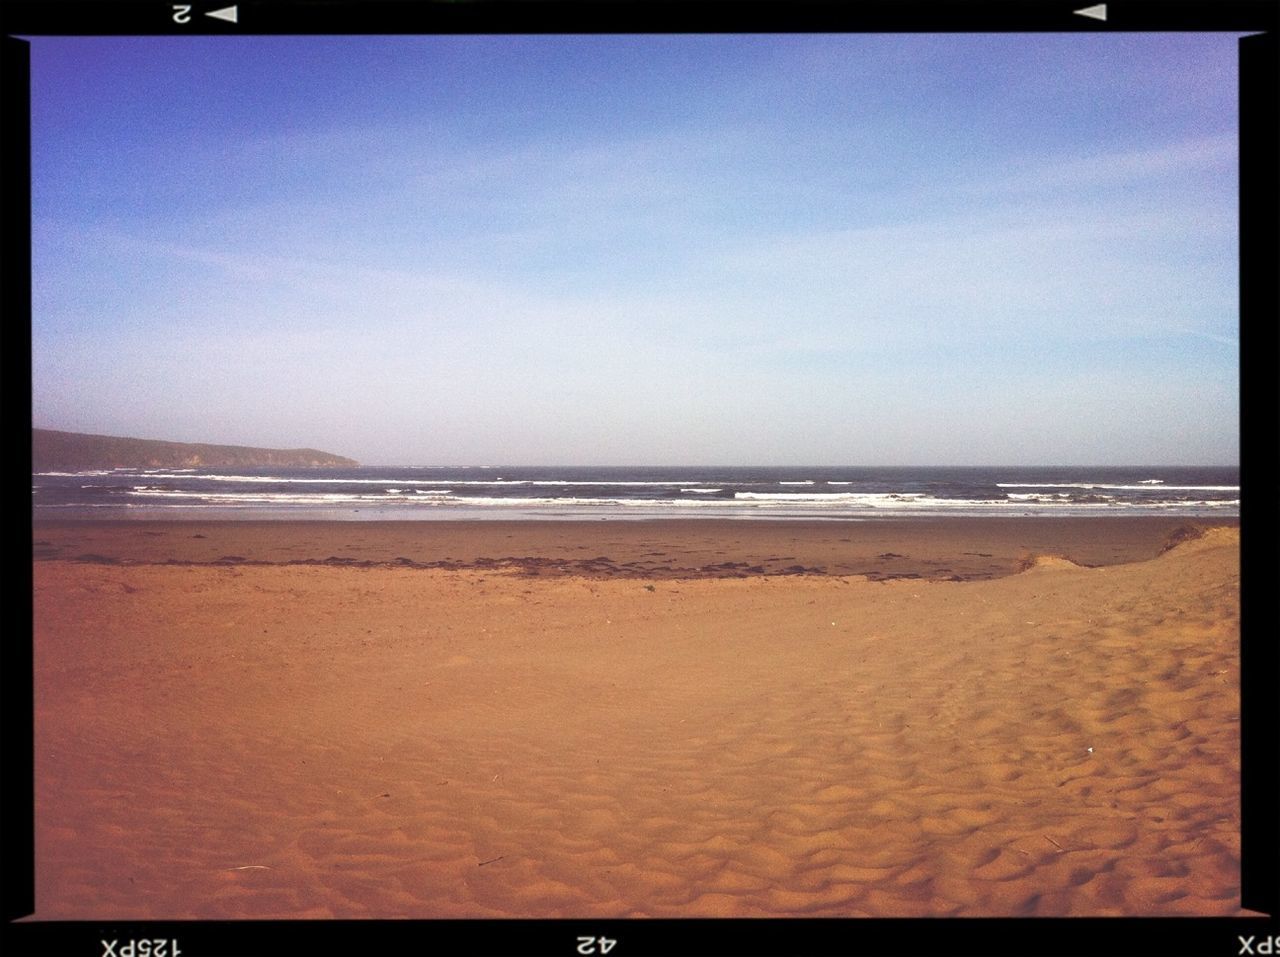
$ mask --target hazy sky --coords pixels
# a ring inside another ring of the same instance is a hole
[[[184,441],[326,449],[371,464],[1232,464],[1238,457],[1236,36],[1088,34],[1032,35],[337,38],[37,38],[32,41],[34,216],[33,403],[38,427]]]

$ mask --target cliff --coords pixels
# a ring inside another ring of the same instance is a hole
[[[32,429],[33,472],[75,471],[102,468],[289,467],[323,467],[358,466],[354,460],[314,449],[272,449],[204,444],[194,444]]]

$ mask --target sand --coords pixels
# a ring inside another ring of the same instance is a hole
[[[1218,526],[1162,552],[1179,522],[920,522],[910,523],[95,523],[36,526],[35,617],[37,919],[836,916],[1235,915],[1239,910],[1238,529]]]

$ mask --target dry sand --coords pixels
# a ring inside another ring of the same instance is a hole
[[[687,916],[1234,915],[1239,901],[1238,530],[1223,526],[1160,554],[1174,523],[1076,522],[644,523],[466,525],[101,523],[36,527],[35,603],[37,919]]]

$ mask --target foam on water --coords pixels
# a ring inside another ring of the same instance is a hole
[[[1137,484],[1075,483],[1061,482],[1057,483],[993,483],[1000,488],[1064,488],[1142,491],[1222,491],[1226,492],[1239,491],[1239,486],[1191,485],[1169,485],[1160,483],[1157,490],[1148,482]]]
[[[735,499],[758,501],[797,502],[801,501],[831,503],[856,502],[873,502],[893,500],[917,500],[927,497],[922,493],[857,493],[849,492],[827,493],[778,492],[772,493],[750,492],[735,492]]]
[[[353,467],[333,470],[260,469],[237,475],[234,469],[102,469],[33,474],[33,503],[36,510],[81,508],[105,515],[113,508],[143,515],[148,508],[180,515],[182,510],[228,509],[237,516],[277,512],[279,518],[302,514],[367,518],[424,517],[631,518],[688,516],[852,519],[910,515],[1134,515],[1143,514],[1236,515],[1240,505],[1238,472],[1229,468],[925,468],[576,467],[556,468]]]

